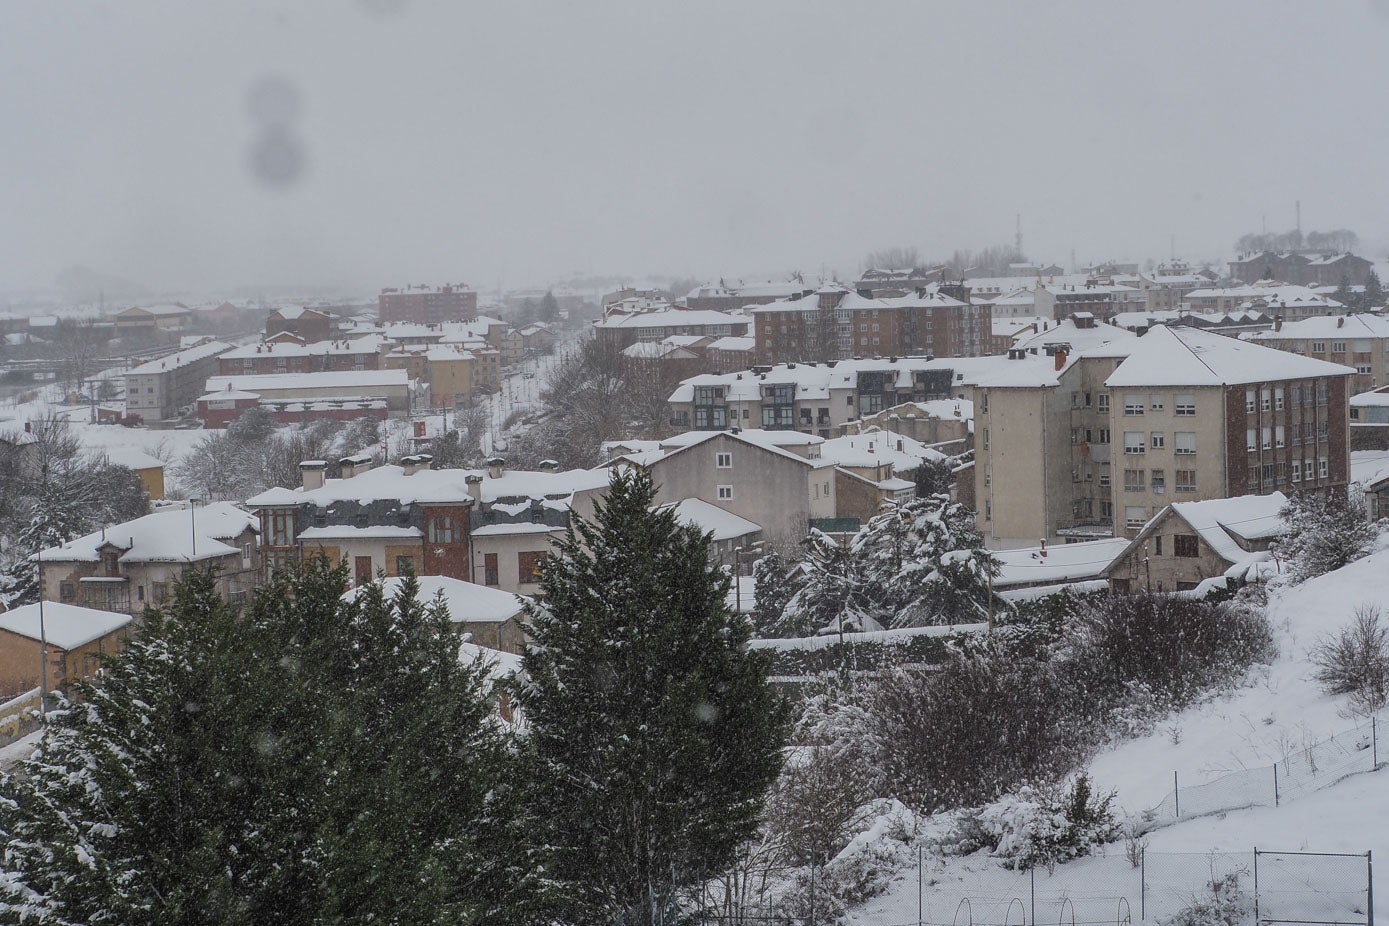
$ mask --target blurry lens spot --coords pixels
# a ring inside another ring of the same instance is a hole
[[[285,126],[297,119],[300,113],[300,98],[297,86],[284,76],[272,75],[261,78],[251,88],[248,94],[247,105],[252,120],[263,126]]]
[[[302,174],[304,158],[301,145],[288,131],[281,129],[272,129],[262,133],[253,143],[250,153],[250,164],[253,176],[265,185],[278,188],[284,188],[297,182]]]

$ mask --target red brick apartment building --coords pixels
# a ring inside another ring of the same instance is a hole
[[[477,316],[477,293],[463,284],[442,286],[436,289],[426,286],[408,286],[402,289],[383,289],[378,298],[379,317],[382,323],[409,322],[420,324],[437,324],[470,320]]]

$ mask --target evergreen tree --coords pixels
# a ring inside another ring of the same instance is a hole
[[[913,478],[916,488],[916,497],[923,498],[938,495],[948,495],[955,481],[953,470],[950,460],[945,458],[930,460],[923,460],[913,473]]]
[[[38,601],[41,591],[39,580],[40,565],[37,556],[40,552],[64,544],[88,531],[90,514],[81,493],[74,492],[72,481],[53,479],[44,483],[34,504],[31,519],[21,530],[16,543],[18,556],[0,576],[0,601],[8,608]]]
[[[753,571],[755,602],[751,615],[755,631],[761,637],[777,636],[777,628],[788,603],[800,587],[800,572],[792,567],[775,549],[771,549],[755,562]]]
[[[38,757],[4,782],[0,827],[9,847],[0,881],[0,921],[199,923],[511,923],[532,921],[519,892],[535,893],[532,861],[517,854],[513,819],[504,810],[516,772],[482,689],[481,670],[458,662],[456,633],[440,609],[419,604],[412,581],[391,601],[377,590],[343,603],[347,570],[319,562],[292,576],[278,575],[239,618],[216,594],[212,576],[197,572],[180,585],[168,611],[149,611],[140,637],[112,662],[102,687],[82,689],[83,700],[54,714]]]
[[[862,560],[820,530],[812,530],[802,543],[805,558],[800,565],[800,587],[784,608],[781,620],[773,626],[771,635],[786,638],[811,636],[822,630],[855,631],[865,629],[881,629],[876,617],[882,613],[881,604],[862,573]]]
[[[681,923],[688,890],[728,866],[740,844],[754,833],[765,795],[780,770],[787,729],[787,707],[767,685],[765,654],[748,650],[749,622],[726,607],[728,577],[710,566],[708,536],[678,523],[670,510],[650,510],[656,492],[648,474],[616,473],[592,520],[575,520],[548,560],[541,581],[543,605],[528,605],[534,641],[524,657],[525,679],[517,693],[529,728],[528,745],[538,776],[532,798],[553,858],[549,868],[561,889],[560,922],[655,925]]]
[[[1380,280],[1375,271],[1371,270],[1365,282],[1365,288],[1361,298],[1363,310],[1373,312],[1384,306],[1385,302],[1385,294]]]
[[[1350,291],[1348,278],[1343,275],[1331,298],[1345,307],[1346,311],[1351,313],[1361,311],[1360,301],[1357,295]]]
[[[559,304],[551,291],[547,291],[540,301],[537,311],[537,315],[539,320],[546,323],[552,323],[558,320],[560,316]]]

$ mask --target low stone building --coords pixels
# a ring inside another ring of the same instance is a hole
[[[11,697],[39,685],[39,667],[43,665],[46,691],[67,691],[74,682],[91,677],[100,669],[105,658],[114,655],[124,648],[133,619],[130,614],[88,608],[52,601],[18,607],[0,614],[0,696]]]

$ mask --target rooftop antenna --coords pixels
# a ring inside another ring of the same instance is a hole
[[[1017,213],[1016,218],[1015,245],[1015,249],[1020,257],[1023,253],[1023,238],[1021,226],[1021,216]]]

